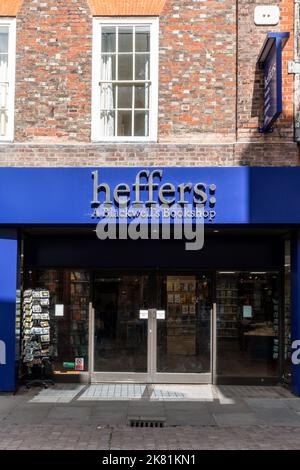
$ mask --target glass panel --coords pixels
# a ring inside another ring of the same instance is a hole
[[[0,27],[0,54],[3,53],[8,53],[8,27]]]
[[[8,55],[6,54],[0,54],[0,82],[7,81],[8,79]]]
[[[101,85],[100,94],[100,107],[103,111],[103,109],[108,109],[110,110],[115,108],[115,96],[116,88],[114,85],[110,84],[103,84]]]
[[[263,272],[239,272],[231,273],[218,273],[217,280],[217,367],[219,375],[236,376],[274,377],[278,375],[279,339],[278,333],[279,325],[279,274],[275,272],[271,273]]]
[[[150,52],[150,30],[148,26],[144,27],[143,26],[140,26],[136,27],[136,35],[135,42],[136,40],[135,48],[136,52]]]
[[[47,270],[37,270],[28,272],[27,289],[46,289],[50,291],[50,353],[55,373],[58,374],[73,374],[81,370],[88,371],[88,336],[89,314],[90,288],[90,273],[82,270],[75,271],[67,270],[58,270],[51,269]],[[56,307],[57,303],[64,306],[61,316],[56,316]]]
[[[134,125],[134,135],[137,136],[148,136],[149,130],[149,115],[148,111],[135,111],[134,116],[135,116]]]
[[[136,63],[135,64],[135,79],[138,80],[149,80],[150,78],[150,55],[148,54],[136,54],[135,59]]]
[[[118,372],[147,372],[147,320],[139,320],[139,310],[145,308],[149,308],[149,282],[147,276],[138,276],[102,277],[100,274],[95,277],[94,293],[95,323],[95,346],[94,367],[95,371]]]
[[[115,27],[107,26],[108,27],[103,26],[102,29],[102,52],[107,53],[112,52],[116,52],[116,29]]]
[[[8,119],[7,110],[5,109],[0,109],[0,135],[2,136],[6,136],[7,132]]]
[[[133,50],[133,28],[131,27],[119,27],[119,36],[118,51],[121,52],[132,52]]]
[[[166,320],[158,320],[157,325],[157,371],[171,373],[206,373],[210,372],[210,345],[211,303],[211,280],[205,275],[199,277],[193,276],[168,276],[160,282],[161,290],[161,307],[166,309]]]
[[[115,111],[101,111],[100,114],[100,129],[101,135],[107,137],[114,136],[115,134]]]
[[[133,56],[129,54],[125,54],[123,55],[119,55],[118,58],[118,80],[132,80],[133,78]]]
[[[132,112],[130,111],[118,111],[118,136],[131,136],[132,134]]]
[[[112,55],[102,55],[101,58],[101,65],[100,76],[101,80],[103,80],[108,81],[117,79],[116,78],[116,56]]]
[[[135,86],[135,108],[149,109],[149,90],[150,89],[149,85],[143,85],[141,86]]]
[[[132,94],[133,90],[132,86],[120,86],[119,84],[118,89],[118,108],[132,108]]]

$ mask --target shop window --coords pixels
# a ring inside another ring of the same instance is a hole
[[[129,20],[123,19],[116,23],[111,20],[94,19],[94,37],[93,56],[92,139],[96,141],[103,140],[131,141],[148,140],[156,140],[157,130],[158,43],[158,19]]]
[[[279,333],[281,311],[280,306],[280,276],[278,272],[219,272],[217,276],[217,372],[219,376],[254,377],[263,379],[267,377],[279,377],[279,358],[280,354]]]
[[[16,26],[15,19],[0,19],[0,141],[8,141],[13,140],[14,102],[14,88],[15,66],[15,47]]]
[[[44,312],[48,312],[49,318],[45,318],[50,325],[41,325],[49,328],[47,343],[47,353],[50,357],[55,376],[64,375],[76,375],[82,371],[88,371],[88,349],[90,286],[90,273],[83,270],[71,270],[44,269],[38,270],[28,271],[25,286],[25,293],[32,291],[37,292],[42,290],[49,293],[49,304]],[[41,326],[32,318],[28,327],[35,328]],[[24,347],[22,352],[23,358],[23,362],[26,362],[26,343],[22,343]],[[32,331],[28,330],[28,335],[32,338]]]

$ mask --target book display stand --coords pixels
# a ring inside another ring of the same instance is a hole
[[[48,290],[33,290],[29,289],[24,292],[22,318],[22,361],[24,368],[24,381],[27,388],[35,385],[47,388],[49,384],[54,385],[52,378],[52,367],[50,353],[50,315],[49,311],[50,301],[50,294]]]

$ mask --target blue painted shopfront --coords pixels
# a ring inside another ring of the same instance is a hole
[[[106,198],[111,198],[112,205],[116,205],[116,197],[123,195],[133,203],[137,196],[136,189],[142,202],[151,200],[156,205],[162,196],[167,200],[178,201],[182,196],[187,203],[204,202],[206,209],[214,212],[214,217],[205,223],[218,225],[285,226],[295,229],[292,254],[292,341],[300,340],[300,236],[298,230],[300,226],[300,167],[263,167],[235,167],[221,168],[217,167],[151,168],[116,168],[0,168],[0,391],[13,391],[16,385],[15,350],[16,346],[15,333],[15,317],[18,264],[18,232],[23,226],[32,225],[54,226],[59,225],[95,225],[98,221],[93,217],[95,205],[101,205]],[[292,368],[293,391],[300,396],[300,365],[294,364]],[[97,180],[95,186],[95,172],[97,172]]]

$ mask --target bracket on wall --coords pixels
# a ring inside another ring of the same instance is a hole
[[[267,128],[267,129],[263,127],[258,127],[257,129],[259,133],[273,133],[274,129],[274,127]]]

